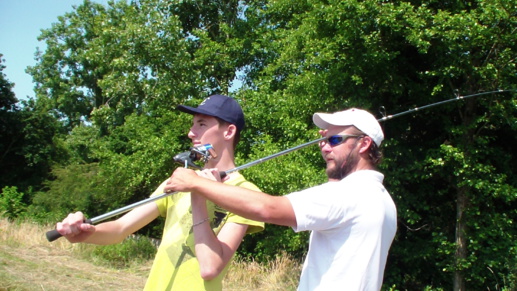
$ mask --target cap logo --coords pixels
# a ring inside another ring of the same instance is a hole
[[[210,97],[209,97],[205,99],[200,103],[199,107],[200,106],[201,106],[205,104],[206,102],[210,100]]]
[[[239,130],[243,129],[245,124],[244,120],[244,116],[241,108],[237,101],[227,96],[223,95],[213,95],[207,97],[200,103],[198,107],[194,108],[189,106],[181,105],[177,106],[178,110],[191,114],[202,114],[215,117],[230,123],[236,125]]]

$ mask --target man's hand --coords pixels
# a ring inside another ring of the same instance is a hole
[[[196,180],[201,178],[192,170],[184,168],[177,168],[173,173],[167,182],[164,189],[165,193],[176,192],[174,191],[181,192],[191,192]]]
[[[325,137],[327,134],[328,130],[324,129],[326,130],[321,129],[323,130],[319,130],[318,133],[323,137]],[[319,147],[321,148],[328,142],[325,140],[323,140],[319,142]]]

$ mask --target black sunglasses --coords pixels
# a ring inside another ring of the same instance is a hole
[[[364,137],[364,135],[334,135],[332,136],[327,138],[326,142],[332,147],[336,146],[344,142],[349,138],[353,137],[357,138]]]

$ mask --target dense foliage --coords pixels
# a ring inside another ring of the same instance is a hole
[[[111,2],[106,6],[87,1],[42,32],[40,39],[48,44],[45,52],[38,52],[37,65],[28,69],[36,84],[36,97],[19,109],[9,83],[2,74],[2,164],[3,202],[13,198],[28,207],[24,214],[47,222],[60,219],[69,212],[80,210],[92,217],[147,197],[176,166],[171,156],[187,149],[190,117],[173,109],[178,104],[194,105],[212,93],[231,94],[242,104],[248,124],[238,148],[237,164],[243,164],[317,138],[317,131],[311,120],[313,112],[331,112],[355,106],[367,109],[380,118],[383,111],[389,115],[434,102],[484,92],[494,92],[397,117],[382,124],[387,138],[383,145],[385,160],[380,169],[386,176],[385,183],[398,206],[399,226],[386,269],[384,289],[400,290],[515,290],[517,286],[517,202],[516,153],[517,143],[516,54],[517,1],[382,1],[378,0],[232,1],[169,1],[145,0]],[[309,147],[244,170],[244,174],[265,192],[281,195],[325,182],[324,165],[317,148]],[[289,228],[268,225],[267,230],[245,239],[239,253],[257,259],[267,259],[282,249],[302,258],[307,248],[308,233],[296,234]],[[15,153],[3,136],[24,135]],[[159,238],[160,226],[154,225],[141,232]],[[7,165],[5,155],[19,160]],[[229,92],[234,84],[243,85]]]

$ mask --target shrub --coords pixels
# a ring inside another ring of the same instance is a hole
[[[2,190],[0,197],[0,215],[4,216],[12,220],[20,216],[25,212],[26,206],[22,199],[23,199],[24,193],[17,191],[17,187],[13,187],[6,186]]]
[[[112,245],[94,247],[91,256],[99,260],[101,264],[108,265],[117,268],[126,268],[144,261],[149,260],[154,258],[156,251],[156,247],[149,238],[142,236],[133,236],[135,235],[129,237],[121,243]]]

